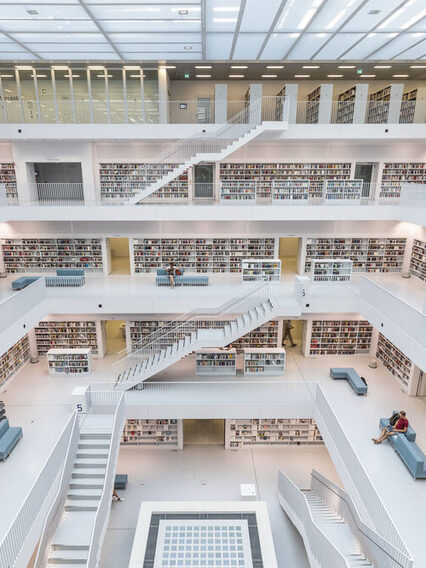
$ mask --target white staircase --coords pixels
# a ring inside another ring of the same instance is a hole
[[[123,391],[136,387],[157,373],[177,362],[182,358],[198,349],[216,347],[224,347],[249,332],[272,319],[282,311],[281,304],[275,299],[258,299],[253,307],[242,313],[223,327],[202,329],[194,329],[195,318],[179,322],[175,327],[167,328],[148,337],[144,345],[134,352],[127,355],[120,364],[124,367],[117,378],[116,387]],[[232,312],[231,308],[225,308]]]

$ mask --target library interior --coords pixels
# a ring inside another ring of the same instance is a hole
[[[0,568],[424,568],[426,564],[426,107],[426,15],[424,0],[161,0],[21,0],[0,5]]]

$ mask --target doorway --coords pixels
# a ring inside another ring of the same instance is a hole
[[[283,320],[283,326],[282,345],[287,348],[292,347],[291,342],[291,338],[296,346],[300,348],[295,351],[300,351],[302,343],[304,325],[303,327],[303,320]],[[290,337],[285,338],[286,328],[286,321],[290,321],[291,326],[290,331]],[[287,353],[291,353],[291,349],[290,351]]]
[[[106,355],[117,355],[121,350],[125,349],[126,345],[125,330],[125,324],[124,320],[107,320],[105,323],[106,345]]]
[[[184,445],[199,445],[220,446],[224,446],[225,442],[225,419],[185,419],[183,422],[183,429]]]
[[[279,257],[281,261],[281,268],[282,274],[295,274],[297,271],[298,258],[300,242],[300,237],[284,237],[279,239]]]
[[[130,263],[129,242],[129,238],[110,238],[106,240],[108,241],[110,255],[111,265],[111,270],[110,274],[117,275],[130,275]]]
[[[372,185],[375,181],[375,177],[377,165],[376,163],[356,163],[355,170],[354,179],[363,179],[362,196],[363,198],[367,198],[371,197],[371,191]]]
[[[82,170],[82,163],[50,162],[48,163],[27,163],[28,178],[30,182],[35,184],[35,196],[39,202],[52,201],[84,201]]]
[[[214,186],[213,182],[214,172],[214,164],[198,164],[194,166],[194,199],[214,199]]]
[[[202,124],[210,124],[212,121],[212,99],[209,97],[204,97],[200,98],[197,98],[197,123]]]

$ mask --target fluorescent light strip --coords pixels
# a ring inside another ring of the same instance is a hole
[[[407,22],[403,25],[399,28],[404,30],[408,28],[414,24],[419,20],[426,16],[426,9],[424,9],[424,10],[412,18]]]
[[[268,69],[282,69],[285,67],[281,65],[269,65],[265,67]]]
[[[302,68],[305,69],[317,69],[321,67],[318,65],[303,65]]]
[[[242,78],[246,77],[243,75],[231,74],[227,76],[230,78]]]
[[[393,77],[398,78],[406,78],[410,76],[407,74],[394,74]]]
[[[246,69],[249,67],[246,65],[231,65],[231,69]]]
[[[426,67],[426,65],[410,65],[410,68],[417,69],[425,69]]]
[[[357,66],[353,65],[339,65],[338,68],[341,69],[353,69]]]
[[[130,70],[134,71],[139,70],[142,68],[139,66],[130,66],[126,65],[122,67],[126,70]]]
[[[12,78],[15,76],[11,74],[1,74],[0,77],[3,78]]]
[[[295,78],[306,78],[310,77],[310,75],[298,74],[294,75]]]
[[[176,69],[176,66],[172,65],[161,65],[160,64],[159,69]]]
[[[360,74],[362,75],[358,75],[362,78],[371,78],[376,77],[376,75],[368,74]]]
[[[373,67],[376,69],[389,69],[393,66],[389,65],[377,65]]]
[[[210,69],[213,67],[210,65],[196,65],[195,68],[198,69]]]
[[[260,76],[263,78],[275,78],[278,76],[275,74],[264,74]]]
[[[339,78],[344,76],[341,74],[328,74],[327,77],[332,78]]]
[[[197,74],[196,77],[199,78],[211,78],[211,75],[209,74]]]

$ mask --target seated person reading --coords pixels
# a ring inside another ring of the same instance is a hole
[[[384,441],[389,437],[395,435],[399,433],[406,433],[408,428],[409,423],[406,417],[405,411],[401,411],[393,415],[390,419],[389,426],[383,428],[381,433],[378,438],[372,438],[372,440],[375,444],[379,444]]]

